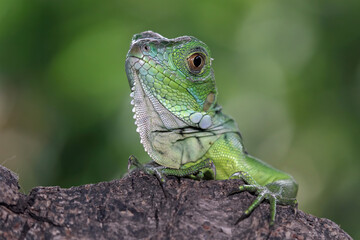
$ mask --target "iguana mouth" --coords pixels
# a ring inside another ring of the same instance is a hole
[[[129,85],[131,89],[131,91],[133,91],[134,85],[134,74],[132,73],[132,69],[131,58],[127,58],[125,64],[125,69]]]
[[[135,48],[134,49],[134,45],[129,51],[127,56],[125,64],[125,68],[129,84],[132,91],[134,91],[134,89],[132,89],[134,86],[134,76],[137,74],[133,73],[134,68],[134,64],[140,61],[142,61],[141,58],[141,56],[136,56],[136,52],[137,53],[141,54],[137,51],[140,51],[139,47]]]

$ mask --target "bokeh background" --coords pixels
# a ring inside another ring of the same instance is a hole
[[[19,174],[23,193],[38,185],[58,185],[65,187],[120,178],[126,171],[128,155],[134,154],[143,161],[149,160],[139,142],[131,112],[129,89],[124,69],[125,57],[133,34],[150,29],[170,38],[182,35],[193,35],[207,43],[212,51],[219,94],[219,101],[225,112],[235,118],[241,130],[248,152],[293,175],[300,185],[299,196],[299,208],[316,216],[329,218],[336,222],[355,238],[360,238],[359,218],[360,208],[360,149],[359,145],[360,125],[360,0],[351,0],[245,1],[95,1],[1,0],[0,5],[0,163]]]

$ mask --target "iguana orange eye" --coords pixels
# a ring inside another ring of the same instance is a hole
[[[203,54],[199,53],[195,53],[188,57],[187,60],[189,68],[190,71],[195,74],[200,73],[202,69],[204,66],[205,62],[205,58]]]

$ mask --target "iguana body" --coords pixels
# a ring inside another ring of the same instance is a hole
[[[268,199],[271,204],[271,224],[275,219],[276,203],[283,204],[295,204],[298,186],[291,176],[247,154],[243,146],[241,136],[237,126],[232,119],[221,112],[221,108],[217,103],[217,91],[212,67],[210,51],[206,44],[193,37],[184,36],[173,39],[167,39],[156,33],[149,31],[134,35],[131,46],[126,59],[126,71],[131,89],[131,93],[135,122],[143,145],[146,151],[157,164],[145,168],[159,174],[183,176],[188,175],[202,177],[209,176],[209,167],[213,164],[216,170],[216,175],[210,173],[210,177],[220,180],[238,176],[250,185],[239,186],[239,191],[249,191],[254,192],[259,196],[245,212],[246,217],[263,199]]]

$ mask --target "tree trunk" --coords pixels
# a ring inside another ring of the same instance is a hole
[[[269,203],[263,202],[249,217],[234,225],[236,221],[255,198],[252,194],[245,192],[229,196],[227,194],[244,182],[240,180],[214,181],[199,181],[183,178],[168,178],[165,184],[161,185],[157,178],[136,170],[119,180],[86,185],[64,189],[57,187],[36,187],[27,195],[20,193],[17,176],[9,170],[0,166],[0,239],[352,239],[349,235],[328,219],[318,218],[288,206],[278,206],[275,225],[271,228],[269,224]]]

